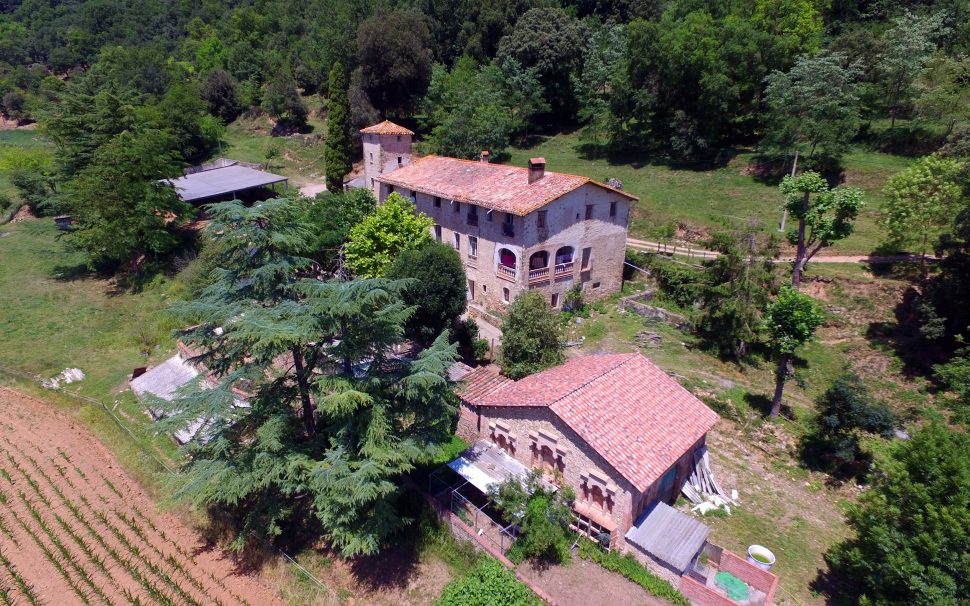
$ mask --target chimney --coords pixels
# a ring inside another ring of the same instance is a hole
[[[490,159],[490,152],[487,150],[482,150],[480,153],[480,162],[483,163],[489,163]]]
[[[531,184],[539,180],[544,176],[545,166],[545,159],[541,157],[537,157],[529,159],[528,168],[528,182]]]

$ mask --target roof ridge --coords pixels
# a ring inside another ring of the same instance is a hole
[[[608,369],[594,376],[573,389],[548,403],[546,406],[551,409],[557,403],[610,373],[633,359],[638,354],[632,353],[626,354],[595,354],[591,357],[598,355],[606,355],[622,357],[622,360]]]

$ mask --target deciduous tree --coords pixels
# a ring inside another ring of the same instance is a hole
[[[504,324],[501,349],[501,362],[504,373],[512,379],[518,379],[562,363],[564,359],[564,348],[562,340],[562,327],[555,313],[543,296],[538,291],[529,291],[518,296],[509,308],[508,318]]]
[[[788,240],[797,247],[792,273],[792,286],[799,288],[804,267],[820,250],[852,234],[853,222],[864,203],[862,191],[854,188],[841,187],[830,190],[824,179],[817,173],[811,171],[795,176],[786,176],[779,187],[786,197],[785,209],[797,223],[796,227],[788,232]]]
[[[886,98],[885,103],[891,123],[893,129],[902,104],[909,99],[913,92],[913,83],[936,48],[936,40],[943,27],[943,16],[939,13],[920,15],[907,11],[893,20],[894,27],[887,31],[883,39],[884,49],[878,59],[879,63],[878,68]]]
[[[769,417],[776,418],[780,413],[785,382],[790,374],[790,365],[795,351],[812,337],[824,320],[824,312],[813,299],[791,287],[785,286],[781,290],[775,300],[770,303],[766,309],[764,325],[768,347],[777,358],[776,381]]]
[[[306,219],[308,228],[312,234],[310,239],[312,255],[321,265],[326,272],[339,273],[344,246],[349,240],[351,229],[376,209],[377,202],[370,190],[366,188],[359,188],[344,192],[325,192],[317,195],[313,202],[308,205]]]
[[[423,214],[417,212],[415,205],[409,200],[396,193],[392,193],[376,210],[351,229],[349,241],[345,248],[345,261],[357,276],[364,278],[372,278],[384,275],[398,254],[405,250],[417,249],[431,241],[430,229],[434,223],[432,219]]]
[[[513,30],[500,41],[497,56],[499,62],[512,58],[525,68],[536,68],[545,92],[545,98],[554,112],[572,114],[575,110],[574,98],[572,93],[571,78],[580,68],[586,43],[584,25],[560,8],[535,8],[526,12],[518,19]]]
[[[388,270],[388,277],[394,279],[411,279],[411,284],[404,293],[404,301],[415,308],[414,314],[405,326],[409,335],[425,345],[429,344],[445,331],[452,328],[466,309],[467,290],[466,277],[461,257],[454,248],[440,243],[430,242],[420,249],[402,251]]]
[[[884,220],[891,244],[900,247],[916,245],[924,258],[931,243],[931,239],[952,223],[954,216],[969,203],[963,182],[966,163],[958,159],[932,155],[921,158],[912,165],[890,178],[883,190],[888,198],[883,208]]]
[[[431,77],[431,66],[430,34],[422,15],[413,11],[402,10],[376,14],[361,23],[357,33],[357,59],[360,66],[360,83],[369,100],[380,113],[393,116],[405,116],[409,113],[413,103],[425,93]]]

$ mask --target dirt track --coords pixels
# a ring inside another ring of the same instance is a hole
[[[247,605],[258,606],[281,604],[277,595],[253,576],[241,573],[225,552],[208,545],[172,516],[161,513],[146,493],[121,470],[106,447],[72,420],[41,401],[0,387],[0,559],[0,603],[68,605],[75,604]]]

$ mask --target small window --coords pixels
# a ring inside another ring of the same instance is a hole
[[[482,287],[482,291],[483,293],[487,293],[487,285],[483,284]]]
[[[591,286],[592,289],[599,289],[600,287],[600,282],[593,282]]]
[[[402,165],[402,158],[403,157],[399,156],[397,158],[397,163],[399,166]]]
[[[373,162],[373,154],[371,151],[369,154],[370,161]]]
[[[538,211],[537,220],[537,227],[541,229],[546,227],[546,217],[547,211]]]
[[[389,185],[389,190],[388,188],[389,193],[394,193],[395,191],[395,186],[393,185]]]
[[[554,292],[551,296],[551,305],[553,309],[558,308],[559,304],[559,294]]]
[[[617,201],[611,201],[610,204],[610,208],[609,215],[611,218],[615,218],[616,216]]]
[[[442,241],[442,229],[440,225],[435,225],[434,228],[434,235],[435,239],[438,243]]]
[[[434,200],[434,207],[436,208],[440,208],[441,206],[441,198],[435,195]]]
[[[460,234],[456,232],[456,233],[452,234],[454,235],[454,247],[455,249],[460,251]]]
[[[457,202],[453,202],[453,211],[456,213],[460,213],[461,207],[461,203]]]
[[[416,192],[413,190],[411,190],[410,193],[410,198],[411,202],[416,204],[417,201],[416,196]]]
[[[593,217],[593,205],[586,205],[585,208],[585,219],[590,221]]]
[[[582,251],[582,261],[581,268],[583,272],[589,269],[591,260],[591,247],[585,247]]]
[[[487,221],[491,223],[493,221],[493,217],[494,213],[491,211],[487,211],[489,212],[486,212]]]
[[[401,141],[401,137],[399,134],[396,138],[397,141]]]
[[[505,216],[505,223],[510,225],[513,224],[514,220],[514,215],[510,213],[506,213]]]
[[[510,301],[510,292],[509,288],[503,288],[503,299],[502,297],[503,303],[509,303]]]
[[[375,179],[373,178],[371,178],[371,186],[373,187],[375,183]]]
[[[475,282],[472,280],[467,280],[467,299],[473,301],[475,300]]]
[[[478,254],[478,238],[474,236],[469,236],[468,240],[469,246],[468,256],[472,258],[477,258]]]

